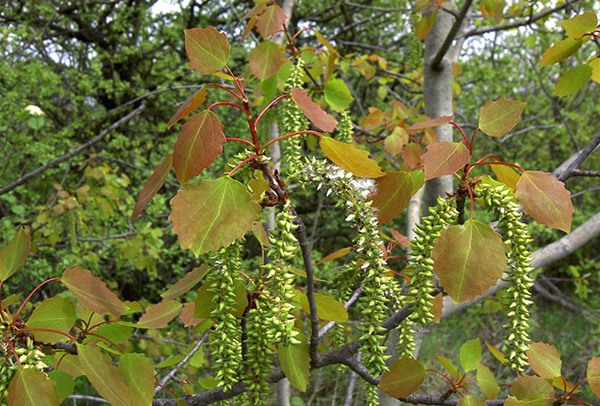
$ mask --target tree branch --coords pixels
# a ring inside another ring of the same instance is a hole
[[[570,177],[573,176],[574,171],[578,169],[581,164],[590,154],[594,152],[600,143],[600,133],[597,133],[592,139],[586,146],[574,154],[568,159],[561,164],[553,173],[555,177],[564,182]]]
[[[66,154],[53,160],[42,166],[22,176],[13,182],[1,188],[0,189],[0,195],[7,193],[30,179],[35,177],[46,171],[75,156],[97,143],[107,136],[111,132],[140,113],[144,108],[143,104],[138,107],[123,117],[113,123],[99,134],[95,137]]]
[[[466,0],[463,6],[448,33],[443,43],[439,49],[437,53],[432,60],[430,64],[432,68],[437,70],[441,69],[442,65],[441,63],[444,57],[449,50],[472,4],[473,0]]]

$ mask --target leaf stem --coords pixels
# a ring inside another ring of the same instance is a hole
[[[31,299],[34,294],[45,285],[51,282],[55,281],[59,281],[60,279],[59,277],[55,277],[53,278],[47,279],[47,280],[41,283],[35,288],[30,293],[23,302],[17,311],[14,317],[13,316],[13,320],[17,320],[19,316],[23,310],[25,306]]]
[[[21,328],[16,330],[19,331],[34,331],[54,333],[57,334],[62,335],[69,338],[69,340],[75,343],[77,343],[77,339],[75,337],[68,333],[61,331],[52,329],[44,328],[34,328],[26,327],[21,329]]]
[[[276,104],[283,99],[291,97],[291,95],[289,94],[284,94],[279,96],[273,100],[260,112],[255,121],[255,125],[258,126],[258,124],[261,119],[265,113],[269,110]]]
[[[228,174],[230,177],[242,167],[246,164],[255,159],[259,156],[257,155],[253,155],[245,159],[236,165]]]
[[[317,136],[321,138],[324,136],[322,133],[312,130],[301,130],[303,131],[298,131],[282,135],[272,139],[267,142],[262,146],[261,151],[263,151],[270,145],[281,140],[292,137],[298,135],[305,134],[309,134]]]
[[[450,124],[456,128],[460,133],[468,148],[470,153],[471,153],[471,141],[470,143],[464,131],[460,125],[453,121],[450,121],[449,124]]]
[[[225,91],[239,100],[243,102],[243,98],[239,94],[234,92],[234,91],[223,86],[215,83],[210,83],[205,85],[207,87],[212,87],[220,89]]]
[[[234,137],[226,137],[226,141],[234,141],[243,143],[251,146],[254,147],[254,144],[251,142],[245,139]]]
[[[216,107],[224,105],[230,106],[240,110],[246,114],[248,115],[249,113],[245,108],[235,103],[231,102],[216,102],[207,107],[207,110],[211,110],[215,108]]]

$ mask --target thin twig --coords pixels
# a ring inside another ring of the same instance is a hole
[[[436,70],[441,69],[442,65],[441,63],[444,57],[450,48],[472,4],[473,0],[466,0],[463,6],[448,33],[443,43],[434,57],[431,62],[431,67]]]

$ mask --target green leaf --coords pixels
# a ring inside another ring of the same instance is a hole
[[[498,395],[500,391],[500,387],[498,384],[494,375],[490,370],[490,369],[483,365],[479,365],[477,368],[477,373],[476,378],[481,390],[484,395],[486,399],[495,399]]]
[[[312,100],[302,89],[292,88],[290,92],[293,101],[303,113],[310,121],[310,122],[323,131],[329,132],[333,132],[337,125],[337,120],[332,116],[325,112],[322,108],[312,101]]]
[[[505,254],[506,248],[501,236],[489,226],[475,220],[467,220],[464,225],[456,225],[442,231],[440,237],[436,240],[432,254],[434,261],[434,270],[440,278],[440,283],[452,298],[458,303],[475,298],[487,292],[487,290],[496,284],[506,269],[507,261]]]
[[[73,378],[69,375],[65,373],[56,370],[52,370],[47,374],[49,378],[53,381],[55,388],[59,398],[59,402],[64,402],[65,398],[73,394],[75,387],[75,382]]]
[[[343,79],[333,79],[325,82],[324,93],[324,97],[326,102],[332,110],[337,111],[342,111],[347,109],[350,105],[353,100],[353,97],[351,93]]]
[[[155,378],[154,374],[154,370],[149,359],[142,354],[132,353],[125,353],[120,358],[118,367],[118,371],[127,387],[128,387],[132,406],[151,406],[154,395]]]
[[[8,244],[0,252],[0,281],[5,281],[18,270],[18,269],[25,261],[30,251],[31,240],[30,233],[30,228],[27,226],[20,226]]]
[[[555,90],[555,96],[562,97],[573,94],[580,90],[589,80],[592,76],[593,70],[588,64],[584,64],[570,69],[561,74],[557,82]]]
[[[457,380],[459,379],[459,371],[452,361],[445,357],[441,356],[437,356],[438,361],[439,361],[442,366],[450,376],[452,379]]]
[[[174,284],[166,291],[161,294],[161,297],[166,300],[172,300],[178,298],[187,292],[200,282],[206,275],[210,268],[206,265],[202,265],[195,268]]]
[[[384,373],[378,386],[381,390],[391,397],[396,398],[406,397],[415,392],[421,385],[425,377],[425,369],[420,362],[404,355],[402,358],[398,359],[393,363],[388,372]]]
[[[250,69],[255,76],[261,80],[264,80],[274,75],[285,61],[284,50],[282,47],[271,41],[263,41],[256,46],[250,53],[249,58],[249,65]]]
[[[600,56],[596,56],[596,57],[588,61],[587,63],[592,69],[592,74],[591,79],[596,82],[600,84]]]
[[[59,296],[44,300],[33,312],[26,323],[27,329],[32,329],[32,333],[37,341],[47,344],[53,344],[67,341],[70,339],[62,334],[43,331],[35,331],[35,329],[49,329],[69,333],[74,324],[77,319],[75,308],[71,301]]]
[[[287,17],[283,9],[277,4],[273,4],[265,8],[265,11],[256,17],[256,28],[263,38],[267,38],[275,34],[275,33],[283,31]]]
[[[422,171],[407,172],[399,171],[385,173],[385,175],[376,179],[376,186],[375,191],[371,198],[373,202],[373,206],[378,209],[377,213],[380,225],[393,219],[403,211],[408,205],[413,194],[423,186],[424,182],[424,177]]]
[[[211,111],[205,110],[189,119],[183,126],[174,145],[173,164],[177,178],[182,185],[190,179],[200,174],[202,171],[210,166],[217,156],[221,154],[226,138],[223,132],[223,125],[217,116]]]
[[[524,171],[517,185],[517,189],[515,195],[519,202],[523,207],[524,211],[536,221],[549,227],[559,229],[569,233],[571,226],[572,215],[574,211],[573,204],[569,193],[562,182],[557,179],[550,173],[535,171]]]
[[[482,347],[479,339],[474,339],[464,343],[460,349],[460,363],[464,371],[467,372],[476,369],[479,365],[481,361],[482,351]]]
[[[230,47],[225,34],[219,32],[213,27],[195,28],[185,30],[185,47],[190,63],[191,68],[203,74],[210,74],[218,71],[225,66],[229,58],[230,52]]]
[[[543,378],[550,379],[561,376],[561,364],[560,351],[553,346],[545,343],[537,342],[539,343],[532,343],[527,351],[528,361],[533,371]]]
[[[55,357],[55,362],[54,366],[55,370],[60,372],[65,373],[72,377],[73,379],[77,378],[82,375],[81,367],[80,366],[79,361],[76,355],[69,354],[65,354],[59,357]]]
[[[133,331],[133,327],[126,325],[115,323],[111,323],[109,324],[105,324],[94,329],[93,331],[96,335],[107,338],[116,344],[120,344],[124,343],[130,339],[132,335]],[[97,337],[93,336],[87,336],[83,343],[87,344],[90,342],[102,342],[102,340]]]
[[[596,397],[600,397],[600,358],[593,358],[588,362],[587,371],[587,375],[588,383],[592,391]]]
[[[492,169],[498,180],[510,188],[514,191],[516,191],[516,186],[521,176],[513,169],[509,166],[505,165],[490,165]]]
[[[339,302],[333,297],[318,293],[315,293],[315,299],[317,310],[318,319],[326,321],[347,322],[349,318],[348,313],[343,303]],[[310,313],[310,309],[307,294],[303,293],[300,296],[300,301],[302,308],[306,313]]]
[[[298,338],[300,342],[299,344],[291,344],[287,346],[280,346],[278,354],[279,361],[282,369],[290,383],[293,387],[302,392],[305,392],[310,379],[310,361],[309,348],[306,337],[299,335]]]
[[[396,126],[392,132],[384,141],[384,147],[387,152],[394,156],[395,156],[401,153],[404,147],[408,144],[409,138],[408,134],[406,132],[402,127]]]
[[[72,268],[67,268],[63,274],[61,280],[70,292],[75,296],[85,309],[93,311],[97,313],[110,313],[116,316],[122,315],[128,311],[128,307],[111,291],[107,287],[105,283],[100,279],[92,275],[90,271],[77,267]]]
[[[485,342],[485,343],[488,349],[497,360],[503,364],[504,364],[508,361],[507,360],[503,352],[499,350],[490,343],[486,341]]]
[[[172,116],[167,125],[168,129],[178,121],[187,117],[190,113],[194,111],[202,105],[206,100],[207,94],[207,90],[206,86],[202,86],[202,87],[186,100],[173,116]]]
[[[196,255],[212,251],[231,244],[237,239],[243,237],[245,233],[251,229],[253,223],[257,220],[261,209],[259,205],[253,201],[252,197],[243,184],[229,177],[222,177],[215,180],[203,180],[178,192],[171,202],[172,210],[169,218],[173,225],[173,231],[179,238],[180,245],[184,248],[190,249]]]
[[[327,157],[334,163],[341,168],[353,174],[358,177],[367,178],[376,178],[384,175],[376,162],[369,158],[369,153],[354,146],[354,145],[341,142],[329,137],[322,137],[320,140],[320,146]]]
[[[536,376],[522,376],[513,382],[509,393],[521,401],[527,401],[522,405],[533,406],[551,406],[553,403],[554,391],[551,385],[543,378]]]
[[[568,38],[557,42],[543,54],[543,56],[540,62],[541,66],[546,66],[554,64],[563,60],[574,54],[581,46],[583,42],[579,39]]]
[[[560,25],[566,30],[566,34],[569,38],[578,39],[582,37],[586,34],[591,34],[595,30],[598,24],[598,20],[596,14],[592,12],[588,11],[580,15],[577,15],[567,20],[561,22]],[[591,35],[587,39],[591,39]]]
[[[163,300],[162,302],[152,305],[147,311],[139,320],[137,326],[141,328],[162,328],[167,326],[174,318],[178,316],[182,306],[182,304],[174,300]]]
[[[465,144],[461,142],[460,143],[443,141],[428,145],[426,151],[422,156],[425,180],[429,180],[440,176],[451,175],[455,173],[471,161],[471,155]]]
[[[136,204],[131,216],[131,222],[135,221],[147,206],[158,191],[162,188],[172,166],[173,162],[173,158],[172,154],[168,154],[160,163],[155,166],[152,174],[148,179],[145,184],[137,199]]]
[[[8,406],[59,406],[60,402],[59,397],[54,384],[45,373],[31,368],[27,369],[19,368],[13,377],[8,387],[8,395],[6,399]]]
[[[502,97],[495,101],[488,101],[480,109],[479,126],[482,131],[486,134],[493,137],[501,137],[507,134],[520,122],[522,113],[526,104],[518,101],[506,99]]]
[[[486,404],[484,400],[475,397],[470,395],[468,395],[461,398],[457,406],[485,406]]]
[[[95,347],[81,344],[77,344],[77,351],[81,369],[97,392],[105,399],[114,405],[118,405],[127,406],[131,405],[129,395],[129,390],[118,371],[112,362],[112,358]]]

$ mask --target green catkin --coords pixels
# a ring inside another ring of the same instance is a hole
[[[288,98],[282,102],[282,107],[280,111],[280,126],[282,134],[286,134],[304,130],[308,128],[308,121],[304,115],[292,100]],[[302,153],[302,135],[287,138],[282,141],[282,157],[287,169],[288,179],[293,179],[298,176],[301,170],[300,164]],[[304,66],[304,62],[302,58],[298,58],[297,62],[286,82],[285,91],[288,92],[293,88],[302,88],[303,84]]]
[[[345,110],[341,112],[341,116],[340,121],[337,128],[337,140],[347,143],[353,143],[353,124],[349,112]]]
[[[294,307],[291,302],[295,299],[295,289],[294,284],[295,276],[292,272],[291,262],[299,255],[298,243],[292,232],[298,227],[294,222],[295,217],[291,212],[291,206],[288,201],[277,215],[276,222],[277,227],[273,230],[269,239],[271,246],[267,254],[269,261],[262,267],[265,272],[264,278],[269,295],[267,299],[271,304],[272,315],[268,320],[271,325],[268,334],[269,341],[274,344],[280,344],[286,346],[291,343],[299,343],[295,338],[298,333],[293,329],[295,320],[292,311]]]
[[[430,207],[428,216],[422,218],[420,223],[415,226],[415,238],[410,242],[411,249],[409,253],[409,266],[414,272],[408,287],[408,299],[415,307],[409,319],[419,327],[423,327],[433,322],[434,318],[432,312],[433,302],[434,278],[432,253],[435,241],[444,229],[455,223],[459,212],[453,207],[453,200],[449,200],[439,197],[436,206]]]
[[[313,160],[304,164],[305,171],[300,183],[306,184],[318,182],[319,188],[324,187],[327,191],[327,195],[334,193],[340,206],[344,207],[347,214],[346,221],[351,222],[357,231],[354,238],[354,244],[357,258],[354,265],[363,290],[358,303],[363,316],[363,320],[360,329],[362,345],[361,350],[362,362],[373,376],[379,376],[387,370],[386,361],[389,356],[385,354],[386,348],[383,344],[385,330],[381,325],[387,316],[388,308],[392,293],[396,290],[391,278],[387,276],[386,262],[381,249],[383,242],[379,234],[378,222],[375,210],[366,199],[369,192],[368,188],[364,181],[354,179],[352,175],[337,167],[321,161]],[[367,405],[377,405],[378,393],[376,389],[367,391]]]
[[[238,241],[230,246],[222,249],[214,256],[214,268],[207,276],[207,283],[211,283],[209,291],[214,293],[213,300],[214,308],[211,313],[211,318],[214,322],[214,328],[210,336],[210,345],[211,353],[214,357],[213,368],[219,387],[226,391],[230,389],[238,380],[242,363],[241,342],[240,343],[241,331],[240,320],[233,314],[236,301],[236,297],[234,289],[234,281],[238,279],[241,266],[240,255],[241,245]]]
[[[522,215],[518,204],[512,190],[502,185],[494,186],[486,184],[479,184],[475,190],[477,195],[484,198],[488,209],[492,211],[498,221],[497,228],[500,233],[507,248],[507,259],[509,265],[504,280],[509,283],[506,293],[507,316],[509,321],[504,327],[508,332],[505,341],[508,363],[514,370],[522,373],[527,369],[528,365],[526,352],[529,347],[530,338],[527,332],[529,327],[528,323],[530,315],[529,310],[532,304],[530,290],[534,281],[529,275],[532,270],[530,264],[531,260],[529,246],[531,240],[526,225],[520,221]]]

